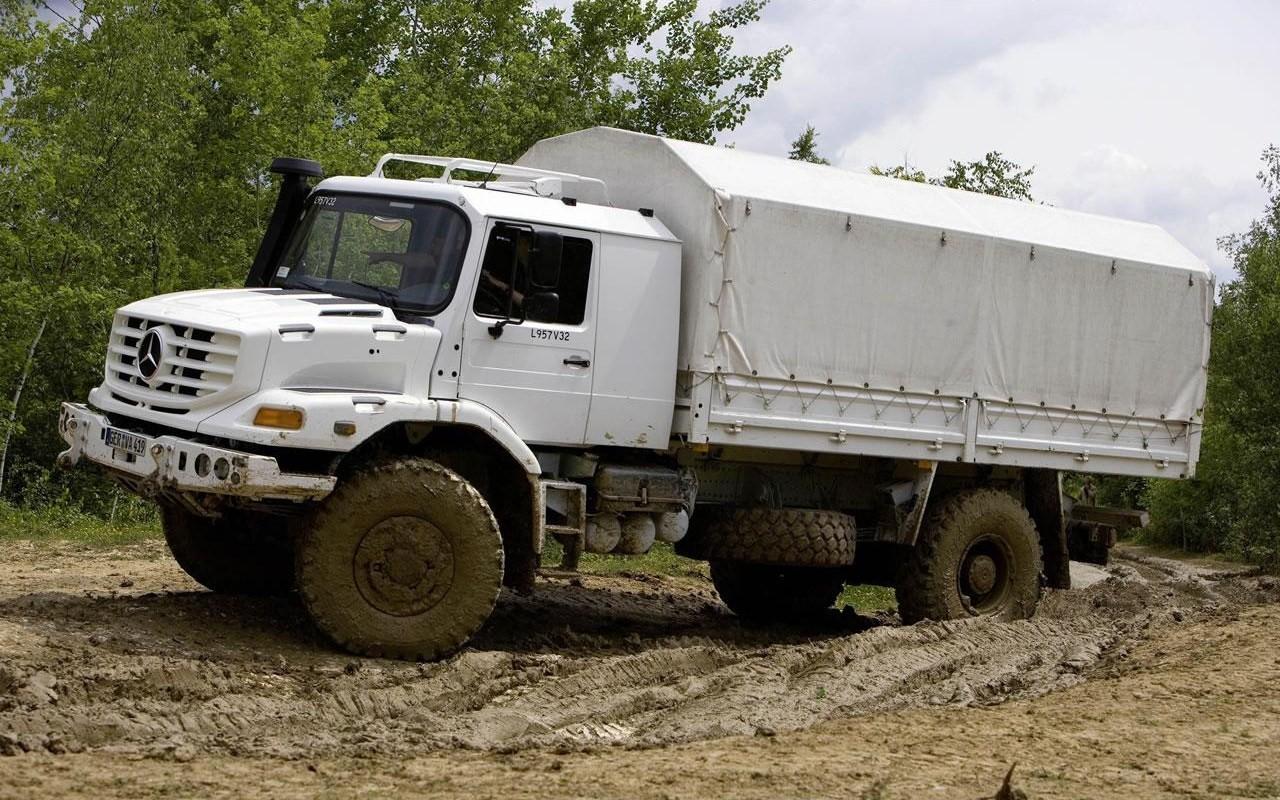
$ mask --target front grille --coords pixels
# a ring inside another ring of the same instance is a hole
[[[232,382],[240,341],[237,335],[183,324],[118,313],[114,321],[108,356],[108,379],[119,398],[160,412],[181,414],[200,398],[208,397],[226,388]],[[157,330],[163,344],[159,367],[148,381],[139,370],[139,343],[150,330]]]

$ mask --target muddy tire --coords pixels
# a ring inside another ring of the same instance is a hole
[[[730,561],[711,561],[710,569],[712,580],[721,599],[737,616],[749,621],[770,622],[797,621],[812,617],[831,607],[843,589],[843,570],[820,567],[785,567]]]
[[[925,619],[942,620],[978,615],[1010,620],[1032,617],[1040,596],[1041,554],[1038,533],[1026,509],[1011,494],[989,489],[962,491],[941,500],[930,512],[913,553],[905,563],[896,588],[900,616],[906,625]]]
[[[1068,523],[1067,532],[1067,541],[1071,560],[1079,561],[1104,567],[1108,566],[1111,547],[1111,540],[1104,531],[1096,531],[1095,525],[1085,522],[1072,521]]]
[[[161,520],[165,540],[177,563],[190,577],[213,592],[229,594],[258,595],[280,595],[289,593],[294,587],[293,544],[287,520],[278,516],[235,510],[226,512],[216,519],[199,516],[178,506],[161,505]]]
[[[845,567],[853,564],[856,539],[856,532],[853,517],[838,512],[821,510],[752,508],[718,512],[700,536],[699,549],[703,558],[712,561],[735,561],[780,566]]]
[[[353,652],[369,656],[425,660],[441,657],[461,647],[486,622],[496,603],[503,577],[503,546],[496,518],[481,494],[458,474],[432,461],[408,459],[369,467],[343,481],[316,511],[298,542],[296,564],[297,588],[315,624],[339,645]]]

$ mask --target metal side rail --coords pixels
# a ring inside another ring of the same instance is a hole
[[[57,465],[70,469],[84,459],[121,478],[139,493],[148,496],[167,491],[208,493],[255,499],[319,500],[332,492],[336,483],[334,476],[282,472],[275,458],[200,444],[175,436],[148,436],[113,427],[107,418],[82,404],[63,403],[58,428],[69,448],[58,455]]]

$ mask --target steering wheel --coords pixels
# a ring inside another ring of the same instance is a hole
[[[502,317],[507,315],[505,306],[507,299],[506,292],[489,282],[486,275],[482,275],[477,294],[476,308],[477,312],[486,315]]]

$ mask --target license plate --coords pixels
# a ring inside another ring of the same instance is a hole
[[[139,456],[145,454],[147,441],[145,437],[114,428],[107,428],[105,432],[105,442],[111,447],[118,451]]]

